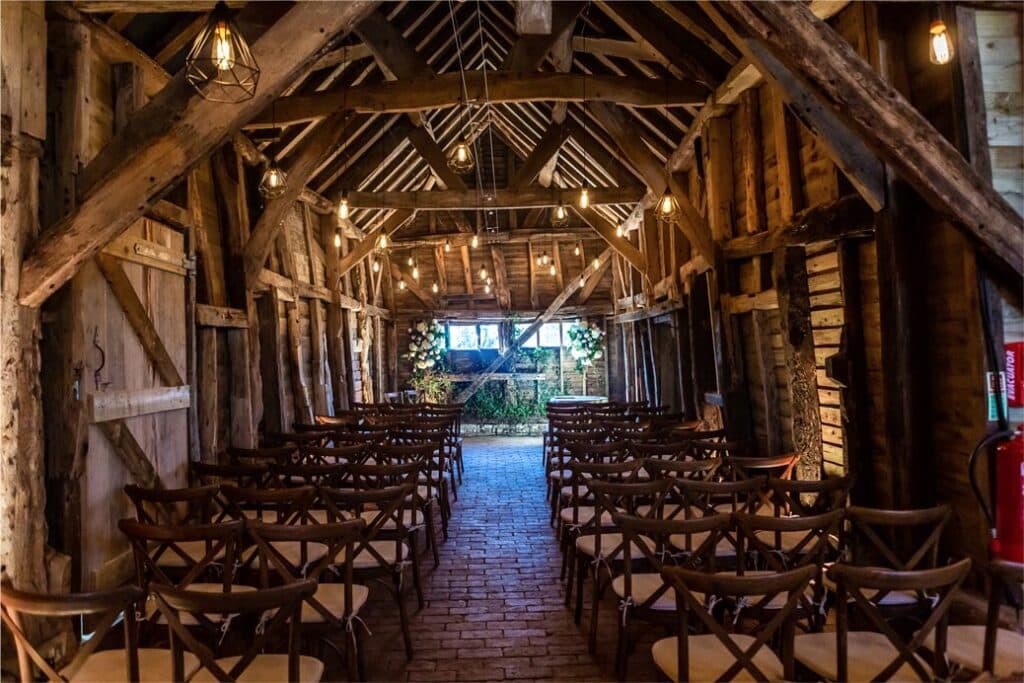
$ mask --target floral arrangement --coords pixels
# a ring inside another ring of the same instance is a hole
[[[591,324],[585,321],[581,321],[568,330],[570,355],[576,362],[577,371],[583,372],[597,360],[603,357],[603,348],[604,332],[595,324]]]
[[[451,392],[451,382],[441,375],[445,349],[445,339],[443,327],[437,321],[419,321],[409,329],[410,339],[408,350],[402,357],[412,362],[412,377],[410,383],[421,395],[423,399],[432,402],[446,402]]]

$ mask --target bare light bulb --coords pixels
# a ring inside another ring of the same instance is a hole
[[[576,245],[574,249],[574,254],[575,256],[579,256],[581,252],[579,245]]]
[[[388,244],[388,239],[385,234],[381,234],[378,241],[378,247],[382,250],[387,248]]]
[[[342,195],[342,199],[341,197],[338,208],[338,216],[340,220],[345,221],[349,220],[349,206],[348,202],[347,195]]]
[[[624,232],[623,227],[620,223],[616,228],[616,236],[620,238],[624,236]]]
[[[341,232],[336,230],[334,234],[334,240],[333,240],[335,248],[340,248],[342,244]]]
[[[942,19],[936,19],[931,23],[929,31],[929,56],[931,63],[939,65],[944,65],[950,62],[953,56],[953,49],[951,41],[946,25]]]
[[[404,280],[399,280],[399,284],[398,285],[400,290],[405,290],[406,288],[406,284]]]
[[[582,188],[579,197],[578,204],[581,209],[587,209],[590,203],[589,192],[587,188]]]
[[[219,71],[227,71],[233,68],[235,64],[235,60],[234,51],[232,45],[230,27],[226,21],[218,22],[214,30],[214,35],[212,43],[212,56],[214,64]]]
[[[552,263],[549,270],[550,274],[550,275],[554,276],[556,273],[556,268],[554,264]]]
[[[450,252],[452,246],[450,240],[446,240],[444,244],[444,251],[446,252]]]
[[[380,263],[379,261],[374,259],[372,262],[372,269],[374,273],[376,273],[380,271]]]
[[[413,266],[414,264],[414,258],[410,255],[407,260],[407,265],[409,266]]]
[[[434,282],[431,287],[432,292],[436,294],[439,290],[438,283]]]
[[[459,144],[456,149],[456,159],[461,162],[465,162],[468,157],[467,147],[463,144]]]
[[[479,272],[479,276],[481,280],[486,280],[488,276],[488,275],[486,267],[481,267],[480,271]]]
[[[491,285],[489,284],[485,284],[485,292],[486,294],[490,294],[491,292]]]
[[[579,279],[579,288],[583,288],[585,284],[585,278],[582,274]]]
[[[471,247],[475,249],[479,246],[479,236],[475,234],[474,234],[471,241]]]
[[[418,266],[413,266],[412,272],[412,276],[414,280],[418,280],[419,278],[419,273]]]
[[[600,264],[599,258],[595,257],[592,262],[592,265],[594,269],[598,268]]]

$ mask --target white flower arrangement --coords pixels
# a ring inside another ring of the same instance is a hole
[[[583,372],[596,361],[603,357],[603,345],[604,333],[597,325],[582,321],[568,329],[570,355],[576,362],[577,369]]]
[[[445,340],[443,327],[435,321],[420,321],[408,329],[410,340],[407,353],[402,356],[411,362],[414,375],[424,371],[429,371],[440,366],[445,350]]]

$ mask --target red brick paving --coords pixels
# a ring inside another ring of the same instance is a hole
[[[423,557],[424,609],[416,613],[414,597],[409,602],[415,656],[411,662],[405,660],[395,603],[381,586],[371,586],[371,598],[363,616],[373,635],[366,638],[367,675],[376,681],[613,680],[616,601],[607,595],[603,606],[597,659],[587,653],[588,608],[579,627],[573,623],[571,612],[564,607],[563,587],[558,578],[561,559],[554,533],[549,524],[539,438],[468,438],[464,447],[465,479],[453,511],[448,542],[441,545],[441,566],[433,571],[430,556]],[[662,633],[642,633],[630,663],[630,680],[660,680],[650,656],[650,644]]]

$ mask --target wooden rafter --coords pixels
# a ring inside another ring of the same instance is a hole
[[[317,51],[358,20],[377,3],[358,0],[338,7],[318,3],[294,5],[252,45],[253,56],[262,66],[260,91],[254,99],[231,107],[204,99],[186,82],[184,72],[179,73],[153,99],[131,117],[127,128],[89,163],[97,182],[86,190],[74,212],[48,231],[23,262],[20,295],[22,305],[37,306],[78,271],[82,263],[134,222],[192,166],[253,117],[307,68]]]
[[[547,55],[565,32],[571,30],[579,14],[583,9],[586,3],[573,1],[561,1],[549,4],[550,12],[550,30],[543,34],[524,34],[513,44],[501,66],[502,70],[513,72],[525,72],[534,71],[540,67]],[[534,3],[519,3],[520,6]]]
[[[664,81],[642,78],[566,73],[510,73],[498,71],[487,74],[487,100],[493,104],[537,101],[556,102],[609,101],[635,107],[656,107],[701,104],[705,99],[706,89],[689,82],[672,79]],[[250,127],[267,127],[305,122],[328,115],[344,107],[363,112],[405,112],[454,107],[463,101],[461,76],[457,73],[444,73],[435,78],[414,83],[395,81],[353,87],[344,92],[337,92],[290,96],[279,99],[272,117],[269,111],[251,122]],[[465,73],[469,102],[485,101],[483,73],[478,70]]]
[[[542,207],[553,207],[573,201],[575,193],[568,190],[532,186],[519,190],[499,189],[489,192],[481,192],[475,189],[436,191],[419,191],[349,192],[349,201],[354,208],[392,208],[425,210],[478,209],[508,209]],[[590,203],[594,205],[615,204],[627,204],[639,201],[646,193],[641,187],[625,187],[597,188],[590,189]]]
[[[429,291],[423,288],[418,281],[409,276],[404,275],[399,266],[392,262],[390,265],[391,276],[395,281],[404,281],[406,290],[412,294],[423,303],[428,310],[434,309],[437,305],[436,301]]]
[[[573,278],[544,311],[532,321],[530,325],[514,340],[512,344],[489,365],[464,389],[456,397],[456,402],[463,403],[469,399],[487,380],[493,373],[497,372],[528,339],[539,330],[542,325],[552,319],[573,294],[580,289],[579,278]],[[597,258],[597,263],[589,265],[583,273],[584,278],[590,277],[599,269],[601,264],[608,261],[613,253],[611,248],[606,248]]]
[[[376,248],[379,239],[383,235],[390,239],[391,235],[399,229],[415,216],[415,210],[396,210],[382,224],[379,229],[370,233],[352,247],[352,249],[339,260],[337,276],[339,279],[343,277],[354,267],[360,263]],[[336,283],[329,283],[331,287]]]

